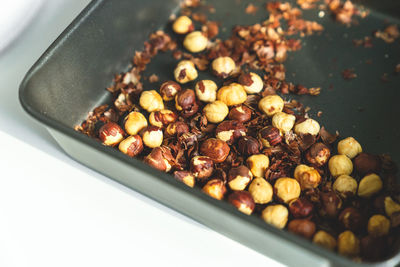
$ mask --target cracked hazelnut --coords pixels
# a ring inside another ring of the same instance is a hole
[[[187,118],[192,116],[197,113],[197,112],[199,108],[197,101],[196,103],[196,99],[195,92],[190,89],[186,89],[181,91],[175,96],[175,107],[180,113],[183,117]]]
[[[359,232],[363,227],[364,220],[360,212],[356,209],[352,207],[348,207],[341,212],[339,216],[339,221],[342,225],[345,228],[354,232]]]
[[[293,127],[296,119],[294,115],[287,114],[283,112],[279,112],[272,116],[272,125],[277,128],[282,132],[280,133],[286,133],[290,131]]]
[[[377,193],[382,189],[383,185],[381,178],[377,175],[373,173],[368,175],[361,179],[359,183],[358,192],[358,196],[365,198],[369,198]]]
[[[332,191],[329,191],[325,192],[321,192],[320,195],[321,208],[320,213],[322,216],[326,216],[331,218],[335,218],[338,214],[340,210],[342,207],[342,202],[341,198],[334,192]]]
[[[336,247],[336,240],[333,236],[326,232],[322,230],[321,230],[316,233],[315,234],[312,241],[316,244],[325,248],[329,250],[334,251]]]
[[[306,156],[306,158],[309,163],[316,166],[320,167],[326,164],[328,161],[331,155],[330,150],[325,144],[321,143],[316,143],[311,146],[311,148],[307,151]]]
[[[206,102],[214,102],[216,99],[216,93],[218,88],[216,84],[211,80],[202,80],[198,82],[197,82],[195,86],[195,90],[197,98],[201,101]]]
[[[255,203],[250,193],[246,191],[235,191],[228,196],[228,201],[240,211],[248,215],[251,215],[255,207]]]
[[[195,184],[195,178],[191,172],[187,171],[175,171],[174,174],[175,179],[182,182],[188,186],[193,188]]]
[[[285,178],[280,178],[276,180],[274,187],[274,190],[275,194],[279,199],[280,200],[285,203],[288,203],[293,200],[299,198],[301,191],[300,185],[297,180],[292,178],[284,177]]]
[[[150,113],[149,118],[149,123],[154,126],[160,127],[161,128],[170,124],[176,121],[177,120],[177,116],[173,111],[164,109],[165,110],[155,111]]]
[[[211,66],[214,74],[219,77],[224,78],[224,79],[230,76],[230,74],[234,71],[236,67],[235,63],[232,58],[228,57],[219,57],[215,59],[214,59]]]
[[[164,104],[161,96],[154,90],[151,90],[147,91],[143,91],[140,97],[139,102],[140,106],[147,111],[150,112],[162,110],[164,109]]]
[[[173,100],[178,92],[181,91],[181,86],[177,83],[173,81],[167,81],[162,84],[160,88],[160,93],[164,101],[169,101]]]
[[[308,217],[313,214],[312,213],[314,209],[312,202],[311,202],[304,197],[300,197],[300,198],[293,200],[289,203],[289,210],[291,215],[295,218],[304,218]]]
[[[208,195],[218,200],[219,200],[223,199],[225,194],[227,190],[223,181],[219,179],[213,179],[209,181],[208,181],[206,185],[204,186],[202,190]]]
[[[259,142],[256,138],[249,136],[244,136],[240,138],[238,142],[238,150],[242,155],[246,156],[250,156],[256,154],[258,154],[260,151],[261,146]]]
[[[271,126],[266,126],[259,131],[258,136],[260,140],[264,147],[269,147],[274,146],[280,143],[281,143],[282,139],[279,129],[276,128]]]
[[[337,178],[333,184],[333,190],[340,194],[341,197],[345,198],[350,197],[356,195],[358,184],[356,180],[350,176],[346,175],[342,175]]]
[[[115,146],[119,144],[124,138],[125,133],[124,132],[122,128],[117,124],[113,122],[108,122],[99,129],[99,138],[103,143],[104,145],[109,146]]]
[[[239,105],[241,106],[233,107],[230,111],[228,117],[229,119],[238,121],[243,123],[249,121],[251,118],[252,111],[247,107],[243,105]]]
[[[284,106],[284,102],[282,98],[278,95],[269,95],[264,97],[259,101],[258,105],[259,109],[263,112],[268,116],[271,117],[278,113],[282,112]],[[291,129],[293,126],[289,128]],[[293,123],[294,125],[294,120]]]
[[[253,177],[253,175],[249,169],[246,166],[243,165],[236,167],[230,169],[228,175],[228,183],[229,187],[233,190],[239,191],[244,190],[251,181]]]
[[[245,102],[247,98],[247,96],[246,92],[243,87],[243,86],[237,83],[232,83],[230,84],[222,87],[218,90],[217,95],[217,99],[223,102],[228,106],[232,106],[241,104]]]
[[[306,119],[306,120],[302,122],[295,125],[294,130],[296,134],[305,134],[318,135],[318,134],[320,130],[320,126],[318,122],[312,119]]]
[[[347,156],[343,155],[336,155],[332,157],[331,157],[328,163],[329,169],[332,176],[337,177],[341,175],[349,175],[351,174],[353,170],[353,166],[352,162]]]
[[[163,133],[161,129],[161,128],[154,126],[148,126],[141,132],[143,143],[148,147],[153,148],[161,146],[163,139]]]
[[[202,155],[210,157],[215,163],[219,163],[224,162],[228,155],[229,155],[230,149],[229,145],[225,142],[221,140],[215,138],[211,138],[206,140],[202,143],[200,148],[200,152]]]
[[[249,157],[246,162],[250,170],[256,178],[257,177],[264,177],[265,173],[265,172],[269,166],[269,157],[263,154],[257,154]]]
[[[374,215],[369,219],[367,229],[370,236],[377,237],[384,236],[388,234],[390,230],[390,220],[385,217],[385,216],[377,214],[378,215]]]
[[[251,72],[250,73],[246,73],[242,74],[241,75],[238,80],[239,83],[242,84],[247,94],[254,94],[259,93],[262,91],[263,87],[264,86],[263,81],[260,76],[255,73]]]
[[[285,227],[288,220],[288,209],[284,206],[279,204],[277,205],[271,205],[265,208],[262,212],[261,216],[264,221],[269,224],[280,229],[282,229]]]
[[[213,172],[214,168],[214,164],[211,158],[210,158],[206,156],[197,156],[193,157],[190,163],[190,169],[194,176],[199,179],[205,179],[211,176]]]
[[[384,205],[385,211],[388,217],[391,217],[393,213],[400,212],[400,204],[396,203],[392,198],[388,196],[389,197],[385,197],[384,201]]]
[[[360,243],[359,239],[355,236],[353,232],[347,230],[347,231],[342,232],[338,237],[337,244],[338,249],[338,253],[345,256],[352,257],[357,256],[360,252]]]
[[[256,177],[251,183],[248,190],[249,192],[252,196],[256,204],[266,204],[272,201],[273,195],[273,189],[270,183],[263,178],[259,177]]]
[[[224,121],[220,123],[217,127],[215,132],[217,138],[226,142],[231,145],[232,144],[240,137],[246,135],[246,127],[241,123],[237,121],[232,120],[230,121]]]
[[[145,116],[142,113],[133,111],[128,114],[125,118],[124,127],[126,131],[129,135],[135,135],[139,133],[140,131],[148,126],[147,120]]]
[[[194,25],[192,21],[189,17],[185,16],[180,16],[173,22],[172,27],[173,31],[178,34],[186,34],[194,30]]]
[[[223,121],[225,119],[229,112],[229,108],[228,107],[224,102],[220,101],[215,101],[212,103],[210,103],[206,105],[203,109],[204,114],[209,122],[214,123],[219,123]]]
[[[352,137],[349,137],[340,141],[339,142],[337,148],[339,154],[345,155],[349,158],[352,159],[362,152],[362,148],[360,144]]]
[[[123,140],[119,145],[119,150],[123,153],[131,157],[134,157],[141,153],[143,150],[143,145],[142,138],[138,135],[132,135],[134,136],[130,136]]]
[[[198,76],[198,73],[195,67],[194,63],[189,60],[181,60],[177,65],[174,71],[174,76],[176,81],[182,84],[195,80]]]
[[[300,184],[302,190],[318,187],[321,182],[321,177],[318,171],[312,167],[305,165],[302,164],[297,166],[294,172],[294,177]]]
[[[360,153],[359,155],[355,157],[354,162],[355,169],[357,173],[361,175],[365,175],[371,173],[379,173],[381,169],[381,161],[379,157],[371,154],[365,153]]]
[[[144,163],[145,163],[154,168],[164,172],[168,172],[171,170],[174,159],[169,148],[165,146],[162,146],[154,148],[153,149],[149,155],[144,158]]]
[[[208,44],[208,38],[200,31],[193,31],[185,36],[183,43],[183,46],[189,51],[193,53],[197,53],[202,51],[206,49]]]
[[[168,125],[166,129],[166,133],[171,136],[177,135],[178,137],[185,133],[189,132],[189,127],[186,123],[179,121],[172,123]]]
[[[288,231],[289,231],[297,235],[301,236],[305,238],[310,239],[312,238],[316,230],[316,226],[315,223],[307,219],[295,219],[291,221],[290,221],[288,225]]]

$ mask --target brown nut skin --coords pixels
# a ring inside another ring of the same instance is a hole
[[[295,179],[300,183],[301,187],[302,190],[316,188],[321,182],[321,176],[317,170],[312,167],[302,164],[301,164],[296,167],[294,174]]]
[[[149,155],[144,158],[144,163],[145,163],[154,168],[164,172],[168,172],[171,170],[173,163],[174,159],[169,148],[165,146],[164,146],[154,148],[153,149]]]
[[[189,127],[186,123],[179,121],[178,121],[168,125],[166,129],[166,133],[171,136],[172,136],[176,135],[177,137],[181,136],[181,135],[189,132]]]
[[[259,154],[261,146],[259,142],[256,138],[249,136],[244,136],[240,138],[238,142],[238,150],[242,155],[246,156],[250,156],[255,154]]]
[[[228,196],[228,201],[240,211],[248,215],[251,215],[254,210],[255,207],[255,203],[250,193],[246,191],[235,191]]]
[[[204,187],[202,188],[203,192],[212,197],[218,200],[222,200],[227,190],[225,185],[223,181],[219,179],[213,179],[209,181],[208,181]]]
[[[291,215],[295,218],[306,218],[312,216],[312,214],[314,210],[314,205],[309,200],[304,197],[300,197],[300,198],[294,200],[289,203],[289,210]]]
[[[355,157],[354,162],[354,166],[357,173],[361,175],[365,175],[371,173],[379,173],[381,169],[381,161],[379,157],[378,156],[366,153],[360,153],[359,155]]]
[[[135,136],[130,136],[123,140],[119,145],[119,150],[125,154],[131,157],[134,157],[141,153],[143,150],[143,145],[142,138],[138,135],[133,135]]]
[[[177,83],[173,81],[166,81],[168,82],[164,82],[160,87],[160,93],[164,101],[169,101],[173,100],[178,92],[181,91],[181,86]]]
[[[342,202],[341,198],[334,192],[332,191],[329,191],[320,193],[321,209],[320,211],[321,215],[326,216],[331,218],[335,218],[338,214],[342,206]]]
[[[237,121],[233,120],[228,120],[230,121],[224,121],[218,125],[215,131],[216,135],[217,138],[226,142],[230,145],[234,143],[236,140],[242,136],[245,136],[247,130],[245,126],[241,123]]]
[[[340,214],[339,217],[339,221],[344,228],[350,230],[354,232],[360,232],[364,227],[365,226],[364,219],[360,212],[356,209],[352,207],[347,207],[349,208],[345,208]]]
[[[266,126],[259,131],[258,136],[260,140],[264,147],[269,147],[277,145],[282,142],[282,137],[280,134],[279,128],[278,130],[277,128],[270,126]]]
[[[380,259],[384,258],[388,251],[388,243],[386,237],[380,237],[364,236],[360,241],[361,256],[365,259],[371,261],[376,261]]]
[[[330,149],[324,144],[322,143],[315,143],[315,144],[311,146],[311,148],[307,151],[306,156],[307,161],[312,165],[315,166],[319,167],[325,165],[328,161],[331,155]]]
[[[231,120],[235,120],[243,123],[249,121],[251,118],[252,113],[251,109],[250,109],[244,105],[240,105],[240,106],[233,107],[230,111],[228,115],[228,118]]]
[[[190,187],[194,187],[195,183],[195,178],[194,176],[191,172],[187,171],[175,171],[174,174],[175,179],[182,182],[188,186]]]
[[[182,116],[186,118],[190,117],[197,113],[197,112],[199,108],[198,104],[196,100],[195,92],[190,89],[186,89],[181,91],[176,95],[175,100],[175,106]]]
[[[296,219],[291,221],[290,221],[288,225],[288,231],[292,232],[305,238],[310,239],[312,238],[316,230],[316,226],[315,223],[309,220],[305,219]]]
[[[249,169],[246,166],[243,165],[236,167],[230,169],[228,175],[228,183],[229,187],[233,190],[239,191],[244,190],[251,181],[253,177],[253,175]]]
[[[215,163],[219,163],[224,162],[228,155],[229,155],[230,149],[229,145],[225,142],[221,140],[215,138],[211,138],[206,140],[201,144],[200,149],[200,154],[210,157]]]
[[[193,157],[190,163],[190,169],[194,176],[200,180],[205,179],[211,176],[213,172],[214,168],[214,163],[211,158],[210,158],[206,156],[195,156],[197,157]]]
[[[113,146],[113,147],[117,145],[123,140],[125,133],[121,127],[116,123],[112,122],[108,122],[99,129],[99,138],[103,143],[104,145],[109,146]]]

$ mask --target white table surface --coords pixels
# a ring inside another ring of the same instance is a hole
[[[281,266],[276,262],[205,227],[182,215],[112,181],[106,177],[83,166],[66,156],[44,128],[26,114],[20,106],[18,99],[18,86],[24,75],[35,61],[49,45],[85,6],[90,0],[47,0],[29,27],[4,51],[0,53],[0,223],[0,266],[38,266],[42,267],[67,266],[223,266]]]

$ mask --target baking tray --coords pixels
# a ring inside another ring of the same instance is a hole
[[[104,89],[111,84],[113,75],[128,69],[134,50],[141,50],[144,42],[150,33],[158,29],[166,29],[169,16],[179,10],[179,2],[175,0],[96,0],[91,2],[30,69],[20,87],[20,101],[25,111],[44,125],[68,155],[85,165],[190,217],[227,236],[287,265],[300,266],[393,266],[400,262],[399,250],[387,260],[371,264],[354,262],[315,245],[304,239],[266,224],[258,217],[244,215],[226,202],[215,200],[205,195],[197,188],[189,188],[169,175],[152,169],[142,163],[75,131],[74,126],[81,123],[93,108],[110,100],[110,94]],[[311,114],[323,110],[323,116],[318,119],[322,125],[327,125],[330,130],[340,129],[341,136],[353,136],[363,144],[364,150],[374,153],[389,152],[395,161],[400,164],[400,139],[398,98],[400,99],[400,77],[393,74],[395,65],[400,63],[399,41],[389,45],[380,40],[374,40],[374,47],[370,49],[353,47],[352,38],[360,39],[371,35],[372,31],[383,28],[387,22],[399,24],[400,3],[396,1],[362,1],[371,8],[369,17],[359,20],[359,24],[350,28],[332,21],[328,14],[320,18],[316,10],[305,11],[305,18],[319,21],[325,28],[324,33],[304,38],[302,51],[290,54],[286,64],[289,81],[300,82],[309,87],[320,86],[324,89],[319,97],[302,96],[296,98],[312,108]],[[210,15],[210,19],[220,20],[223,24],[221,36],[228,35],[232,26],[236,24],[251,24],[266,20],[265,1],[252,1],[261,8],[255,16],[245,15],[244,9],[250,1],[219,0],[211,2],[218,12]],[[160,81],[172,78],[173,62],[167,55],[162,55],[149,66],[149,73],[160,73]],[[351,81],[343,81],[340,72],[348,68],[354,68],[359,77]],[[388,73],[389,82],[383,83],[379,78],[384,73]],[[145,84],[145,89],[154,89],[158,85],[150,87]],[[374,64],[365,64],[369,60]],[[286,99],[295,97],[286,95]]]

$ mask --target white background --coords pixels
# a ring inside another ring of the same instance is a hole
[[[183,216],[84,167],[66,156],[43,128],[24,113],[18,102],[18,86],[27,70],[49,45],[85,6],[90,0],[47,0],[41,7],[29,26],[4,50],[0,52],[0,254],[0,266],[42,266],[156,266],[280,266],[276,262],[257,253]],[[11,12],[14,4],[23,4],[24,0],[1,1],[0,16],[14,16],[8,20],[2,20],[0,34],[6,32],[6,23],[14,23],[14,31],[22,28],[35,9],[34,0],[25,0],[27,4],[22,12]],[[0,38],[13,38],[12,31]]]

